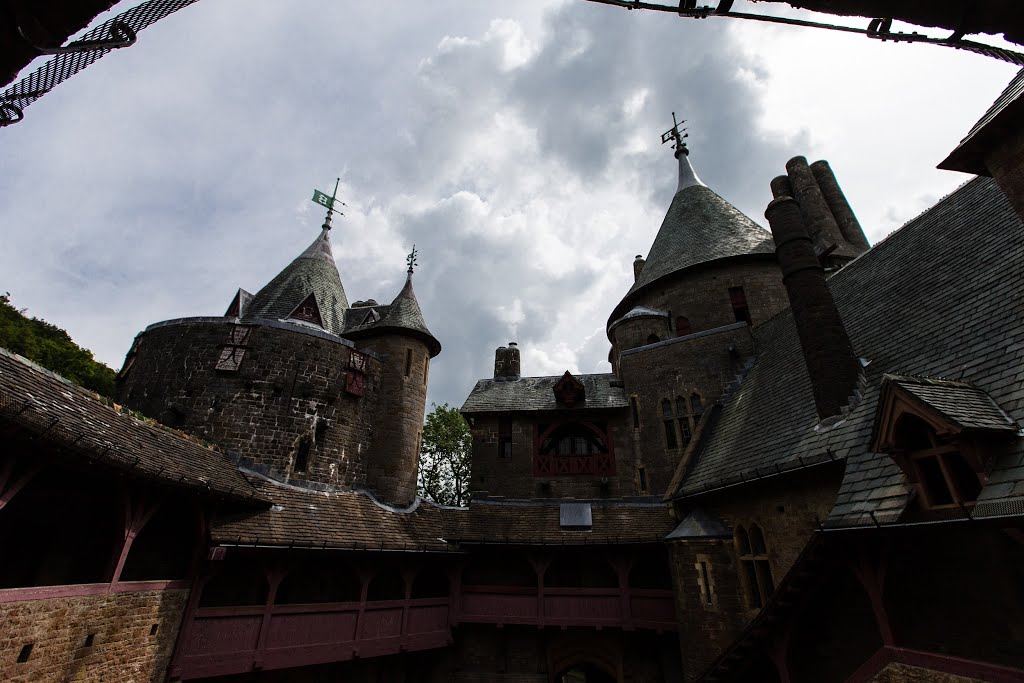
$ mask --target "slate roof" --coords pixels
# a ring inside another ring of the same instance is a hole
[[[446,552],[451,549],[445,541],[444,509],[422,501],[407,509],[399,509],[378,503],[367,493],[353,490],[322,492],[274,482],[255,474],[250,474],[251,482],[259,492],[275,504],[268,509],[244,512],[222,512],[211,521],[211,538],[214,543],[265,546],[433,551]]]
[[[571,501],[555,499],[511,500],[473,499],[467,511],[449,511],[445,532],[447,538],[455,542],[489,544],[598,544],[659,542],[673,529],[673,522],[665,505],[659,502],[631,502],[607,500],[589,501]],[[586,531],[561,529],[561,513],[563,504],[587,502],[591,505],[591,529]]]
[[[868,360],[863,397],[842,422],[826,430],[819,429],[810,383],[790,310],[784,311],[753,331],[759,352],[756,364],[725,406],[715,431],[676,494],[683,496],[808,465],[846,458],[845,475],[829,523],[836,525],[872,524],[871,512],[881,521],[897,519],[911,493],[902,473],[887,455],[867,452],[883,374],[953,377],[982,389],[1019,424],[1024,416],[1024,239],[1024,226],[992,179],[976,177],[831,277],[830,287],[856,354]],[[1016,438],[996,462],[975,509],[975,516],[994,514],[997,507],[1024,502],[1024,439]]]
[[[619,324],[627,320],[647,317],[668,318],[668,312],[643,306],[636,306],[628,312],[609,324],[608,329],[610,330],[614,328]]]
[[[328,230],[324,229],[316,240],[298,257],[254,295],[242,312],[242,319],[286,319],[311,293],[315,295],[325,330],[341,336],[344,326],[344,312],[349,306],[331,249]]]
[[[80,457],[131,472],[136,476],[159,480],[163,484],[214,492],[240,500],[261,500],[257,492],[241,474],[226,455],[161,425],[140,419],[106,404],[95,394],[80,387],[16,354],[0,348],[0,422],[9,422],[29,431],[54,444],[70,457]]]
[[[926,404],[963,429],[970,430],[1003,431],[1014,432],[1018,431],[1018,426],[993,400],[986,392],[971,383],[939,378],[911,377],[896,375],[884,375],[883,385],[888,382],[900,387],[918,400]]]
[[[667,535],[665,540],[698,539],[732,538],[732,530],[715,514],[703,508],[695,508],[681,521],[671,533]]]
[[[937,168],[954,170],[981,175],[990,175],[984,161],[984,152],[1000,140],[1006,139],[1006,134],[1013,134],[1020,127],[1024,114],[1024,69],[1022,69],[1010,82],[1001,94],[960,143]]]
[[[345,325],[344,336],[354,339],[370,336],[383,332],[391,332],[395,331],[405,334],[411,334],[427,343],[432,358],[441,352],[441,344],[427,327],[415,294],[410,273],[403,288],[390,305],[384,306],[378,305],[349,309]],[[372,309],[380,317],[377,321],[364,324],[367,315]]]
[[[574,375],[574,378],[582,383],[585,389],[585,401],[570,408],[556,402],[553,387],[563,376],[531,377],[504,380],[492,379],[480,379],[459,411],[465,414],[497,412],[509,412],[598,409],[616,409],[628,407],[628,401],[624,389],[612,373]],[[613,386],[613,380],[620,386]]]
[[[636,293],[656,281],[694,266],[722,259],[752,255],[774,255],[775,247],[771,234],[753,221],[708,187],[696,183],[679,190],[674,197],[638,278],[610,316],[609,323],[622,315]]]

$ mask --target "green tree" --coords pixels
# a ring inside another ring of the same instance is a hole
[[[9,292],[0,295],[0,346],[25,357],[81,386],[108,397],[113,394],[115,372],[105,365],[94,360],[92,352],[77,346],[65,330],[37,318],[29,318],[11,304]]]
[[[440,406],[433,404],[424,426],[418,480],[418,493],[425,498],[439,504],[461,506],[468,503],[470,493],[472,437],[468,425],[458,410],[445,404]]]

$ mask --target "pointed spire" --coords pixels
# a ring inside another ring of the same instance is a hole
[[[676,119],[676,113],[672,112],[674,126],[661,135],[662,144],[673,141],[674,156],[678,159],[679,171],[679,180],[676,191],[678,192],[687,187],[704,184],[695,173],[688,158],[689,151],[684,139],[688,137],[685,128],[680,129],[680,125],[686,121],[678,122]]]
[[[609,326],[638,304],[646,303],[640,291],[645,290],[655,282],[692,268],[715,261],[744,257],[773,258],[774,244],[770,233],[761,227],[708,187],[696,176],[690,164],[683,135],[673,113],[674,127],[662,134],[662,142],[672,141],[679,164],[679,185],[648,255],[639,271],[635,271],[635,281],[626,295],[615,308],[609,318]]]
[[[349,306],[333,254],[329,237],[330,226],[325,223],[319,236],[296,258],[256,294],[242,312],[242,319],[262,318],[284,320],[290,317],[312,298],[316,304],[321,326],[326,331],[340,335],[344,328],[344,312]]]
[[[395,333],[408,335],[422,340],[427,344],[431,357],[438,355],[441,349],[440,343],[428,329],[414,291],[412,281],[418,253],[414,246],[412,251],[407,257],[407,276],[404,286],[388,307],[378,307],[382,314],[379,320],[368,321],[365,317],[354,329],[351,325],[345,336],[351,339],[363,338],[385,333]]]

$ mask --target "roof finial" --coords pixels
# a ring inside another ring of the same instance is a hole
[[[332,228],[331,223],[332,215],[335,209],[335,205],[339,204],[345,207],[345,203],[336,199],[338,187],[340,183],[340,176],[336,181],[336,185],[333,194],[329,197],[324,193],[315,189],[312,201],[321,205],[327,208],[327,212],[325,220],[322,226],[323,229],[328,231]],[[339,215],[344,215],[339,209]]]
[[[414,244],[411,251],[406,258],[408,269],[407,271],[409,275],[412,275],[414,271],[414,267],[418,265],[418,262],[416,261],[416,257],[418,253]]]
[[[687,121],[677,122],[675,112],[672,112],[673,122],[673,127],[661,135],[661,139],[662,145],[672,139],[673,143],[672,148],[676,150],[675,155],[677,158],[682,154],[688,154],[688,150],[684,139],[689,135],[685,133],[686,128],[679,129],[679,125]]]

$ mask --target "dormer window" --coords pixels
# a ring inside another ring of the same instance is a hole
[[[897,447],[914,473],[909,478],[916,483],[922,498],[922,508],[935,509],[973,506],[982,488],[981,474],[972,469],[961,454],[958,444],[942,444],[934,431],[926,422],[912,415],[906,414],[900,417],[896,426]]]
[[[289,319],[297,320],[307,322],[323,327],[322,318],[315,294],[311,293],[288,315]]]
[[[934,378],[885,375],[882,381],[871,450],[889,455],[905,474],[909,483],[917,490],[920,506],[924,509],[967,508],[974,505],[986,482],[990,448],[986,447],[994,438],[1016,434],[1018,426],[985,391],[967,382]]]

